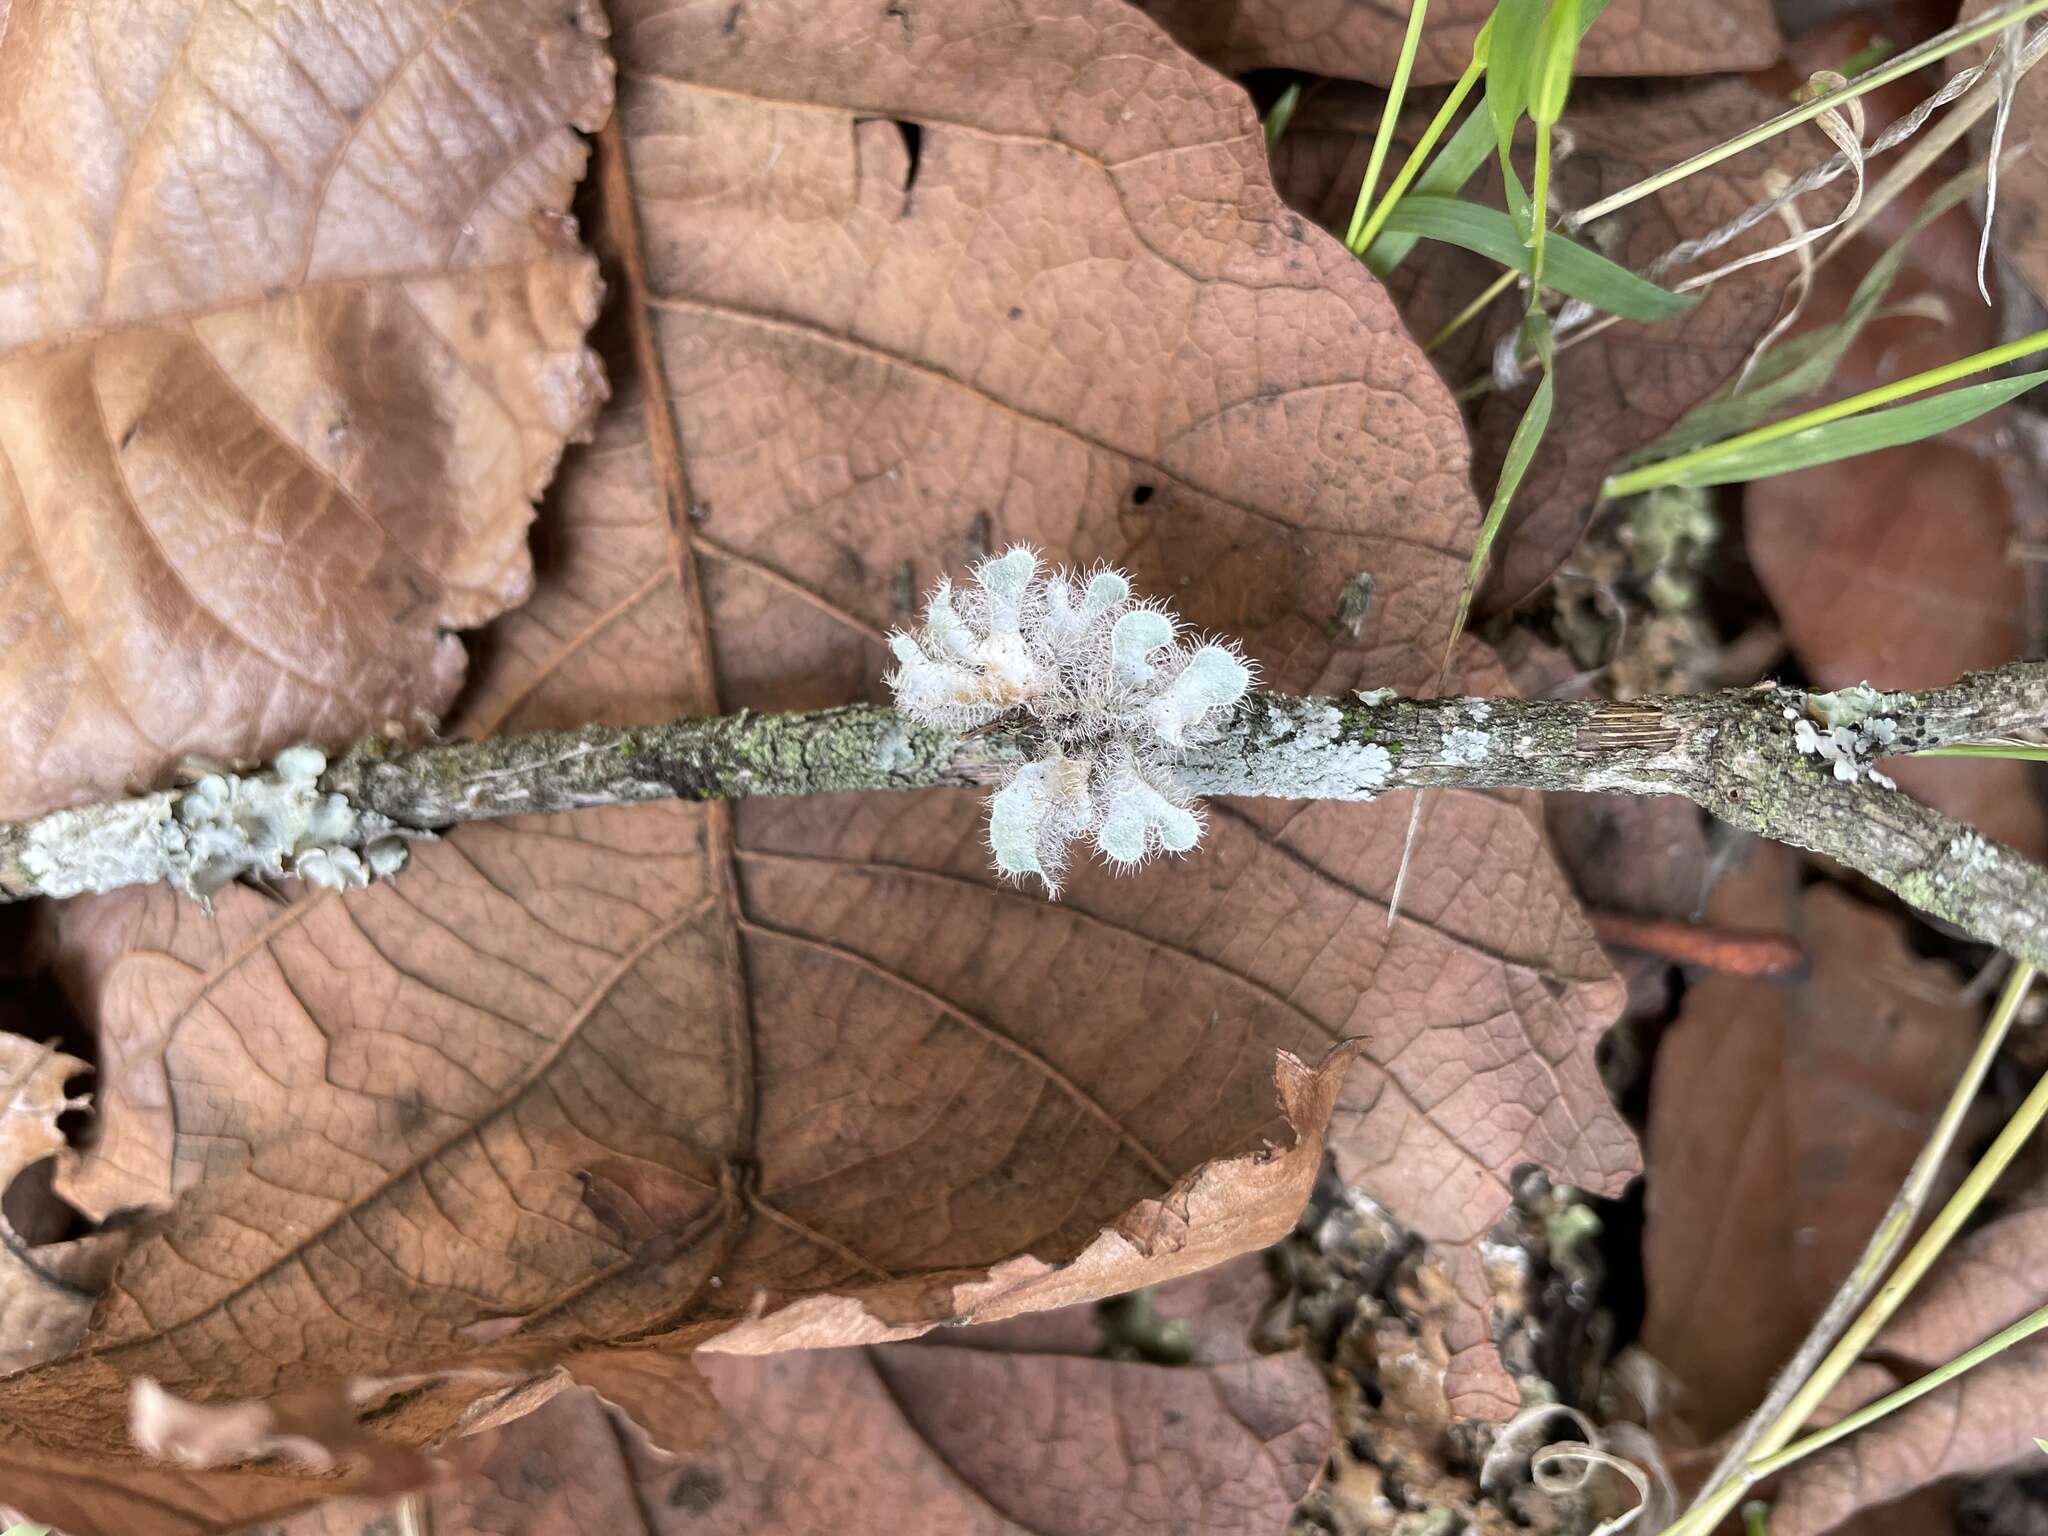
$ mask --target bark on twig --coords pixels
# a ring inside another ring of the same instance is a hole
[[[1831,856],[1975,937],[2048,967],[2048,871],[1859,771],[1845,782],[1791,717],[1826,716],[1828,697],[1770,686],[1627,702],[1251,695],[1220,739],[1186,754],[1181,771],[1188,788],[1205,795],[1367,799],[1393,789],[1515,788],[1684,795],[1730,824]],[[885,706],[856,705],[807,713],[735,715],[624,729],[606,727],[410,747],[372,740],[325,768],[317,789],[340,798],[341,821],[357,826],[328,847],[388,849],[393,829],[430,832],[466,821],[650,800],[914,790],[987,784],[1032,753],[1029,721],[964,737],[912,723]],[[154,830],[177,821],[186,790],[173,790],[0,827],[0,899],[53,895],[179,877]],[[1973,675],[1945,688],[1879,696],[1867,714],[1884,727],[1883,750],[1895,754],[2048,726],[2048,663],[2027,662]]]

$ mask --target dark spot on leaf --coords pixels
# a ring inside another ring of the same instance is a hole
[[[906,217],[909,211],[911,196],[919,173],[922,147],[922,126],[914,122],[896,118],[895,125],[902,138],[908,159],[908,168],[904,183],[904,202],[903,213]]]
[[[1132,504],[1136,506],[1144,506],[1153,498],[1156,489],[1152,484],[1141,483],[1133,488],[1131,495]]]
[[[121,436],[118,447],[120,451],[125,451],[135,439],[139,432],[140,424],[139,419],[131,423]]]
[[[1286,222],[1287,232],[1290,238],[1298,242],[1305,239],[1305,233],[1303,221],[1298,215],[1289,215]]]
[[[969,521],[965,542],[968,559],[975,562],[988,558],[992,551],[992,519],[987,511],[977,511]]]
[[[731,7],[721,23],[720,31],[723,35],[730,36],[735,35],[744,7],[743,3],[735,3]]]
[[[522,1458],[519,1469],[521,1478],[531,1490],[545,1495],[556,1491],[561,1485],[561,1478],[548,1464],[543,1456],[536,1454]]]
[[[721,1503],[726,1494],[722,1479],[710,1467],[688,1466],[679,1472],[667,1496],[668,1505],[696,1516],[704,1515]]]
[[[1011,306],[1008,311],[1008,318],[1013,321],[1023,318],[1025,313],[1024,309],[1020,306]]]

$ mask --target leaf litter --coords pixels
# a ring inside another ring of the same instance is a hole
[[[206,1529],[331,1492],[276,1467],[185,1472],[124,1459],[126,1377],[216,1405],[332,1382],[371,1397],[367,1430],[409,1445],[439,1440],[554,1366],[658,1399],[658,1357],[675,1361],[677,1414],[698,1433],[685,1354],[879,1341],[1128,1289],[1273,1241],[1295,1219],[1328,1132],[1339,1170],[1427,1240],[1441,1276],[1446,1411],[1502,1415],[1516,1406],[1479,1250],[1526,1162],[1586,1188],[1615,1189],[1635,1161],[1590,1060],[1620,994],[1519,800],[1437,795],[1399,925],[1383,922],[1407,807],[1218,806],[1202,878],[1076,876],[1058,909],[1002,889],[989,874],[969,796],[620,809],[467,829],[420,851],[402,886],[278,905],[230,888],[209,925],[156,894],[77,902],[51,917],[59,976],[102,1031],[101,1133],[64,1191],[91,1215],[181,1198],[102,1302],[85,1350],[0,1384],[6,1484],[71,1529]],[[455,729],[474,732],[873,696],[901,591],[1017,539],[1124,566],[1193,622],[1238,636],[1281,688],[1415,687],[1433,673],[1476,520],[1456,411],[1363,269],[1277,202],[1245,99],[1120,6],[1075,0],[1061,28],[1019,28],[976,6],[903,25],[849,4],[832,24],[787,4],[619,6],[620,124],[601,152],[603,238],[615,253],[614,403],[550,492],[538,591],[487,633]],[[1329,623],[1360,570],[1385,594],[1353,629]],[[109,1470],[89,1489],[60,1470],[86,1446]],[[1502,686],[1475,647],[1466,685]]]

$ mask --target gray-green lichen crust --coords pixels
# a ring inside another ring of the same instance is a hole
[[[328,889],[349,890],[395,874],[407,858],[403,834],[387,817],[356,809],[344,796],[319,790],[327,758],[317,747],[297,746],[280,754],[270,767],[255,774],[207,773],[186,789],[161,791],[123,802],[53,813],[28,824],[16,862],[44,896],[65,897],[160,881],[202,900],[242,875],[295,876]]]

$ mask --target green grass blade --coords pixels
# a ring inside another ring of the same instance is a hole
[[[1552,234],[1543,280],[1559,291],[1626,318],[1644,321],[1662,321],[1688,311],[1697,301],[1696,297],[1675,294],[1633,273],[1584,246]],[[1387,217],[1386,229],[1460,246],[1527,274],[1532,270],[1532,255],[1513,219],[1502,211],[1459,199],[1410,195],[1401,200]]]
[[[2048,379],[2048,369],[2008,379],[1993,380],[1904,405],[1864,413],[1814,427],[1777,440],[1715,456],[1684,469],[1656,483],[1695,487],[1750,481],[1922,440],[1971,421]]]
[[[1524,346],[1532,350],[1543,368],[1539,382],[1512,436],[1492,498],[1479,531],[1445,651],[1439,681],[1448,674],[1451,657],[1465,627],[1476,591],[1484,574],[1494,544],[1521,483],[1547,431],[1554,402],[1553,349],[1548,315],[1533,309],[1524,323]]]
[[[1482,76],[1482,67],[1475,59],[1453,86],[1396,174],[1387,191],[1354,239],[1347,242],[1354,255],[1363,255],[1373,247],[1389,213],[1407,193],[1434,147]],[[1483,133],[1479,139],[1481,160],[1485,157],[1486,147]]]
[[[1721,483],[1688,478],[1696,470],[1765,445],[1809,433],[1813,428],[1867,413],[1914,395],[1922,395],[1972,375],[1988,373],[2018,359],[2048,350],[2048,329],[2042,330],[1766,425],[1726,440],[1701,447],[1667,460],[1610,476],[1602,486],[1602,497],[1619,498],[1664,485]]]
[[[1783,408],[1825,386],[1844,355],[1889,294],[1914,239],[1935,219],[1969,196],[1984,179],[1983,167],[1974,167],[1955,176],[1932,195],[1897,241],[1875,260],[1859,282],[1840,321],[1781,343],[1760,358],[1738,394],[1731,383],[1689,412],[1673,429],[1624,460],[1622,467],[1655,462],[1761,425]]]
[[[1551,10],[1544,20],[1538,43],[1538,59],[1530,94],[1530,115],[1538,125],[1554,125],[1561,116],[1568,98],[1576,50],[1582,31],[1580,24],[1580,0],[1552,0]]]
[[[1490,111],[1482,100],[1465,119],[1456,132],[1413,183],[1413,195],[1455,197],[1494,151],[1495,143]],[[1369,269],[1383,279],[1407,257],[1419,237],[1387,231],[1367,243],[1365,257]],[[1606,9],[1611,0],[1583,0],[1578,23],[1580,40]],[[1483,65],[1485,60],[1475,57],[1475,64]]]
[[[1347,231],[1346,245],[1355,251],[1362,246],[1361,231],[1365,225],[1380,175],[1391,147],[1399,114],[1406,92],[1427,11],[1428,0],[1410,0],[1410,13],[1402,47],[1383,108],[1380,122]]]
[[[1302,92],[1302,83],[1297,81],[1288,85],[1268,110],[1264,123],[1264,138],[1270,156],[1284,135],[1299,104]]]
[[[1455,197],[1493,152],[1491,121],[1483,102],[1471,112],[1424,172],[1416,179],[1408,196]],[[1364,257],[1370,270],[1383,280],[1409,253],[1420,237],[1383,229],[1368,247]]]
[[[1967,743],[1924,749],[1912,755],[1934,757],[1970,757],[2048,762],[2048,745],[2016,740],[1997,740],[1979,743]]]
[[[1485,62],[1485,104],[1493,128],[1495,144],[1503,164],[1509,162],[1515,129],[1528,108],[1544,14],[1544,0],[1499,0],[1491,19],[1492,35]]]
[[[1538,56],[1532,78],[1529,112],[1537,131],[1533,179],[1532,210],[1528,218],[1532,287],[1540,287],[1544,278],[1549,215],[1549,199],[1553,133],[1567,100],[1578,37],[1579,0],[1552,0],[1538,38]]]

